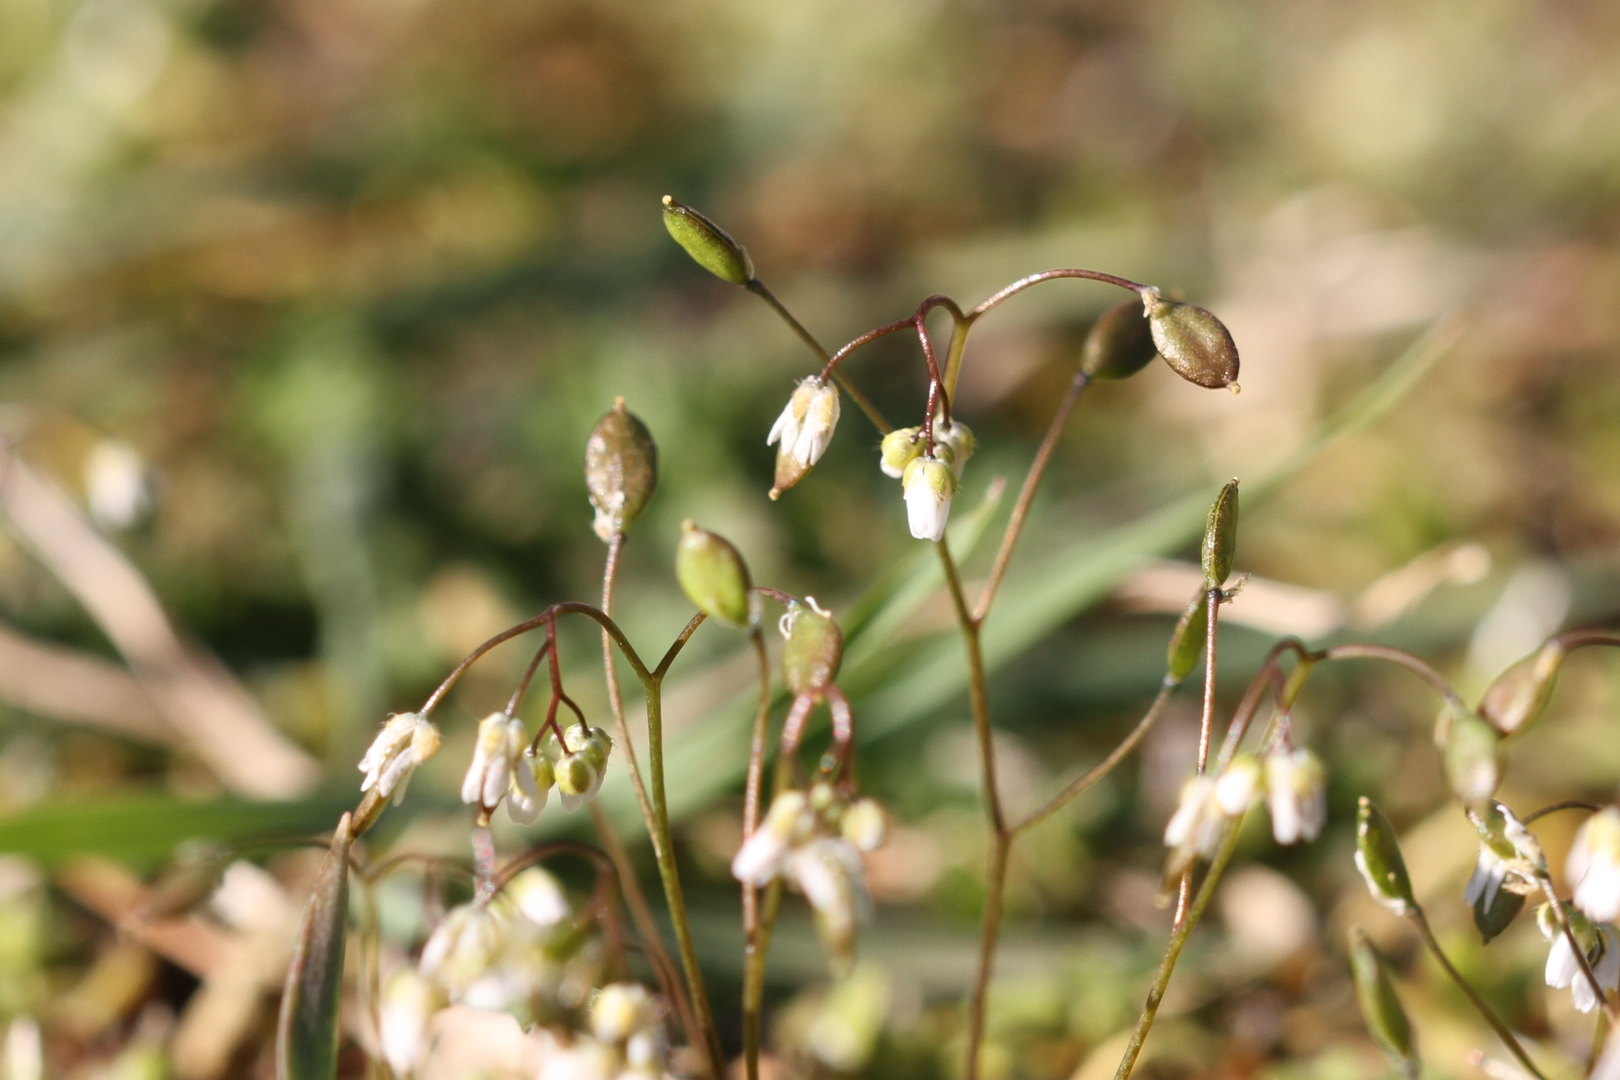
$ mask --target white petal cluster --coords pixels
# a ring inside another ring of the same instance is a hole
[[[1556,989],[1569,988],[1574,1006],[1582,1013],[1591,1013],[1601,1002],[1584,973],[1566,934],[1558,924],[1549,905],[1542,905],[1537,914],[1538,927],[1550,944],[1544,975],[1546,985]],[[1576,913],[1569,913],[1574,936],[1585,950],[1587,959],[1600,986],[1608,993],[1620,988],[1620,934],[1612,924],[1594,925]]]
[[[465,776],[461,790],[462,801],[467,804],[481,806],[486,812],[494,810],[510,790],[515,765],[523,752],[528,737],[521,721],[501,713],[492,713],[481,722],[477,734],[473,759]]]
[[[1595,922],[1614,922],[1620,919],[1620,807],[1609,806],[1586,821],[1577,833],[1566,863],[1566,877],[1573,885],[1573,899],[1576,906]]]
[[[924,455],[914,459],[906,466],[902,476],[903,495],[906,502],[910,532],[914,538],[935,541],[943,539],[957,485],[957,479],[952,467],[939,457]]]
[[[1465,887],[1463,899],[1465,904],[1489,910],[1511,871],[1509,861],[1498,855],[1489,845],[1481,843],[1475,869]]]
[[[1234,759],[1218,776],[1194,776],[1183,785],[1177,809],[1166,826],[1164,842],[1172,851],[1166,874],[1176,876],[1196,858],[1208,859],[1214,856],[1228,825],[1240,819],[1259,796],[1261,788],[1261,766],[1252,756],[1245,755]]]
[[[819,460],[829,445],[840,414],[840,396],[836,386],[813,375],[799,384],[768,435],[767,445],[778,445],[777,472],[777,487],[782,490],[791,485]]]
[[[393,797],[396,805],[403,799],[409,781],[416,768],[436,754],[440,741],[439,732],[433,724],[419,713],[404,713],[391,716],[361,759],[358,768],[365,774],[361,787],[362,793],[376,789],[380,798]]]
[[[811,904],[822,939],[837,964],[844,964],[851,955],[856,927],[870,918],[871,907],[861,853],[881,846],[887,838],[887,817],[874,799],[845,800],[826,784],[816,784],[809,793],[789,789],[776,797],[762,822],[745,841],[732,862],[732,873],[738,880],[761,888],[779,876],[799,890]]]
[[[1279,844],[1288,845],[1301,841],[1314,841],[1319,835],[1326,821],[1325,771],[1319,759],[1310,750],[1278,748],[1264,757],[1265,784],[1274,837]]]
[[[510,818],[519,825],[532,825],[548,802],[550,790],[555,784],[554,763],[549,757],[527,747],[512,768],[512,775],[506,806]]]

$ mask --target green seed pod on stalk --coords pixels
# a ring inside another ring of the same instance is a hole
[[[1563,645],[1555,640],[1546,643],[1535,653],[1515,663],[1493,681],[1480,701],[1479,713],[1502,737],[1512,736],[1528,728],[1544,711],[1552,693],[1557,673],[1568,651]]]
[[[1230,577],[1235,556],[1239,510],[1238,480],[1233,479],[1224,486],[1210,509],[1202,546],[1202,565],[1206,589],[1219,588]]]
[[[1349,937],[1350,960],[1359,1006],[1370,1033],[1399,1071],[1411,1080],[1417,1077],[1421,1065],[1411,1024],[1397,995],[1382,958],[1359,927],[1353,927]]]
[[[1494,727],[1476,715],[1459,713],[1449,723],[1444,746],[1445,771],[1452,793],[1466,806],[1477,811],[1486,809],[1501,782],[1502,766],[1501,739]]]
[[[587,441],[585,473],[590,500],[595,510],[594,530],[605,543],[627,529],[644,508],[654,491],[657,481],[657,451],[649,431],[640,419],[627,411],[622,397],[615,400],[613,408],[598,421]]]
[[[1360,799],[1357,822],[1357,847],[1355,862],[1374,897],[1397,914],[1404,915],[1416,908],[1416,901],[1395,833],[1387,819],[1369,799],[1364,796]]]
[[[683,533],[676,552],[676,574],[683,590],[691,602],[706,615],[740,627],[753,624],[753,607],[750,595],[751,579],[746,565],[734,546],[718,535],[699,528],[689,519],[682,523]]]
[[[1210,312],[1200,307],[1164,298],[1155,289],[1143,293],[1144,310],[1149,320],[1152,337],[1159,353],[1178,374],[1197,385],[1213,389],[1233,385],[1239,374],[1239,356],[1234,342],[1225,326]]]
[[[1134,375],[1154,359],[1157,353],[1150,324],[1139,301],[1127,300],[1102,313],[1093,324],[1085,340],[1082,351],[1081,370],[1095,379],[1123,379]]]
[[[1198,596],[1193,599],[1178,621],[1167,648],[1167,673],[1172,680],[1178,683],[1185,679],[1202,660],[1207,639],[1208,593],[1201,589]]]
[[[811,597],[804,602],[793,601],[780,624],[785,639],[782,654],[782,669],[785,684],[794,695],[819,693],[835,679],[841,662],[842,644],[841,630],[829,613],[819,609]]]
[[[753,277],[753,267],[745,249],[711,219],[666,195],[663,199],[663,219],[667,231],[697,263],[721,279],[737,285],[746,285]]]

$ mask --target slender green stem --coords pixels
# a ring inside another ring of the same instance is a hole
[[[954,401],[966,340],[973,321],[961,313],[959,309],[952,309],[953,323],[952,333],[947,349],[944,367],[944,387],[947,398]]]
[[[1066,278],[1075,278],[1096,281],[1114,285],[1141,295],[1148,287],[1139,283],[1113,275],[1101,272],[1074,268],[1063,268],[1044,271],[1024,277],[1003,288],[982,302],[968,313],[968,319],[976,319],[1012,296],[1034,285],[1047,281]]]
[[[1167,675],[1161,684],[1160,690],[1147,711],[1127,737],[1105,758],[1042,805],[1014,824],[1011,831],[1016,836],[1044,821],[1111,771],[1140,743],[1162,715],[1171,696],[1180,684]]]
[[[758,1063],[761,1018],[759,1008],[763,998],[754,1001],[750,975],[758,964],[763,965],[758,888],[749,880],[742,883],[743,926],[745,938],[743,1017],[746,1080],[758,1080]],[[759,696],[750,744],[750,753],[746,776],[743,827],[745,842],[758,827],[769,717],[771,680],[768,655],[763,635],[756,626],[751,636],[759,667]]]
[[[1319,654],[1321,660],[1374,659],[1386,661],[1408,669],[1428,683],[1435,692],[1458,710],[1467,710],[1462,699],[1444,678],[1432,667],[1411,654],[1396,648],[1373,644],[1349,644],[1330,647]]]
[[[1127,1080],[1137,1063],[1142,1047],[1154,1021],[1175,966],[1189,936],[1200,920],[1217,884],[1232,856],[1240,830],[1241,820],[1228,825],[1226,834],[1195,897],[1187,908],[1185,915],[1174,927],[1154,979],[1124,1055],[1116,1071],[1115,1080]]]
[[[1442,950],[1420,906],[1412,905],[1407,913],[1417,927],[1425,945],[1448,976],[1460,989],[1487,1024],[1524,1068],[1540,1080],[1547,1080],[1506,1025],[1453,966]]]
[[[654,822],[654,850],[695,1016],[703,1035],[712,1077],[718,1080],[723,1076],[724,1058],[693,941],[681,883],[674,857],[665,786],[663,742],[661,681],[648,674],[642,680],[647,702],[648,752]]]
[[[791,313],[765,284],[756,277],[744,284],[747,289],[765,301],[772,309],[824,364],[830,360],[830,354]],[[831,374],[837,384],[855,403],[881,433],[886,435],[893,427],[872,402],[839,371],[834,369]]]

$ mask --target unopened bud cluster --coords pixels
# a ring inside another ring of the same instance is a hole
[[[868,798],[849,799],[825,783],[816,783],[808,791],[790,790],[777,795],[760,826],[745,840],[730,866],[734,878],[760,888],[780,877],[804,894],[814,911],[817,927],[835,968],[845,969],[852,960],[856,927],[870,917],[870,905],[861,853],[876,850],[887,840],[887,817],[880,805]]]
[[[487,717],[480,723],[473,758],[462,784],[462,802],[479,807],[482,815],[491,815],[504,799],[512,821],[525,825],[533,823],[548,801],[550,791],[555,785],[565,810],[571,812],[599,791],[612,747],[611,737],[600,727],[573,726],[564,730],[566,742],[550,731],[541,739],[538,753],[531,743],[522,721],[500,712]]]
[[[390,717],[362,758],[358,767],[365,775],[361,787],[362,792],[376,792],[380,799],[392,797],[396,805],[403,799],[410,779],[416,768],[434,756],[441,740],[437,728],[420,713],[402,713]]]

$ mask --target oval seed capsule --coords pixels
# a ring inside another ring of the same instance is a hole
[[[753,267],[745,249],[718,225],[706,216],[666,195],[663,199],[663,220],[667,231],[697,263],[721,279],[742,286],[753,278]]]
[[[1164,298],[1154,290],[1144,295],[1144,307],[1150,323],[1151,334],[1159,353],[1173,369],[1186,380],[1207,388],[1221,388],[1234,384],[1239,374],[1239,355],[1229,331],[1212,313],[1200,307]]]
[[[1359,1005],[1369,1031],[1397,1069],[1411,1080],[1415,1080],[1420,1070],[1420,1063],[1412,1028],[1381,957],[1359,927],[1353,927],[1350,934],[1350,960]]]
[[[1082,347],[1081,370],[1094,378],[1109,379],[1123,379],[1134,375],[1154,359],[1158,352],[1149,321],[1139,300],[1127,300],[1104,312],[1093,324]]]
[[[1210,509],[1202,546],[1202,564],[1206,589],[1217,589],[1230,577],[1235,557],[1239,508],[1238,481],[1234,478],[1224,486]]]
[[[594,531],[605,542],[627,529],[649,501],[657,483],[657,452],[649,431],[641,420],[626,410],[623,397],[615,399],[613,408],[598,421],[587,441],[585,474],[590,501],[595,511]]]
[[[751,581],[746,564],[734,546],[716,534],[699,528],[689,519],[682,523],[683,533],[676,552],[676,575],[688,599],[705,614],[736,626],[746,626],[752,624]]]

